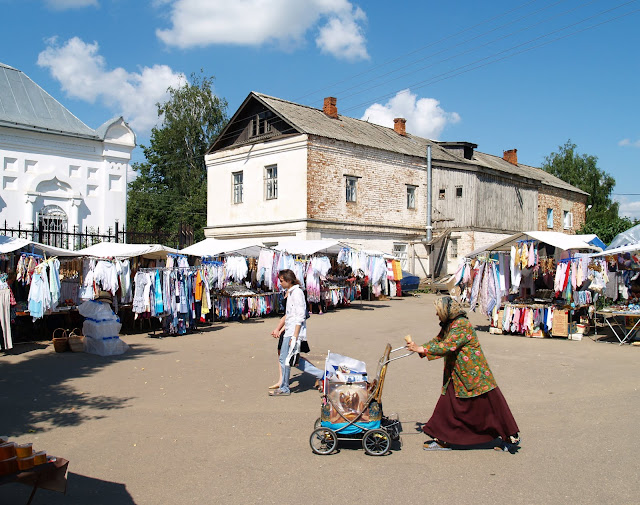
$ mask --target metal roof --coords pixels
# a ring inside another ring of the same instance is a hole
[[[21,71],[7,65],[0,63],[0,126],[19,128],[98,139],[97,133],[76,117],[68,110]]]
[[[408,134],[404,136],[396,133],[394,129],[370,123],[366,121],[339,115],[337,119],[327,116],[322,110],[288,101],[253,91],[252,94],[283,117],[302,133],[344,141],[417,157],[425,158],[427,145],[432,145],[432,158],[441,162],[451,162],[478,168],[484,167],[501,172],[538,181],[542,184],[577,193],[588,195],[587,193],[538,168],[525,165],[514,165],[497,156],[474,151],[473,159],[467,159],[441,146],[457,144],[478,147],[470,142],[438,142]]]
[[[461,160],[441,147],[434,141],[408,134],[404,136],[397,133],[393,128],[389,128],[339,114],[337,119],[327,116],[322,110],[284,100],[259,93],[253,92],[253,94],[282,116],[301,132],[309,134],[376,148],[422,158],[426,156],[426,145],[432,145],[432,156],[440,160],[457,162]]]

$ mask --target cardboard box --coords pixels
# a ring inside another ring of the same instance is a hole
[[[568,337],[569,333],[569,310],[555,310],[553,315],[552,332],[552,336]]]

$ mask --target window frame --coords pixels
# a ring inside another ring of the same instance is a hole
[[[448,248],[449,250],[449,258],[451,259],[455,259],[459,257],[459,239],[457,238],[450,238],[449,242],[450,248]]]
[[[358,177],[346,175],[345,178],[345,201],[348,203],[357,203],[357,187]]]
[[[461,185],[455,187],[456,191],[456,198],[463,198],[463,186]],[[459,191],[459,195],[458,193]]]
[[[438,198],[440,200],[445,200],[446,198],[446,188],[441,188],[439,189]]]
[[[554,227],[554,217],[553,208],[547,208],[547,229],[553,229]]]
[[[277,164],[272,164],[264,167],[264,200],[274,200],[278,199],[278,185]],[[273,171],[272,175],[269,171]]]
[[[565,230],[569,230],[573,228],[573,215],[572,211],[565,210],[564,212],[563,210],[563,227]],[[569,222],[568,224],[567,222],[567,217]]]
[[[407,209],[414,210],[416,209],[416,200],[417,186],[408,184],[406,185],[407,193]]]
[[[243,203],[243,171],[232,172],[232,201],[234,205]],[[239,176],[239,183],[237,177]]]

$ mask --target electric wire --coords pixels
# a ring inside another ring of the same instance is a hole
[[[292,98],[295,100],[300,100],[324,90],[332,88],[335,86],[369,73],[393,63],[413,54],[417,53],[442,42],[458,36],[490,22],[505,16],[511,13],[521,9],[537,1],[538,0],[531,0],[523,4],[491,18],[449,35],[395,58],[386,61],[376,66],[336,82],[328,84],[315,90],[300,96]]]
[[[637,12],[637,10],[632,11],[571,33],[516,52],[500,58],[496,57],[541,39],[545,38],[601,16],[628,5],[637,2],[637,0],[631,0],[565,26],[493,54],[431,77],[426,80],[417,82],[388,94],[378,96],[362,103],[340,109],[344,111],[351,111],[369,105],[373,102],[391,97],[409,88],[418,89],[486,66],[549,44],[568,37],[622,18]],[[228,131],[216,138],[215,143],[234,137],[246,128],[243,127]],[[352,97],[379,87],[375,85],[348,96]],[[235,118],[235,123],[254,117],[253,114]],[[318,110],[305,104],[296,104],[302,106]],[[482,64],[478,63],[495,58],[497,58]],[[287,123],[280,118],[279,122]],[[586,2],[583,6],[587,4],[592,2]]]

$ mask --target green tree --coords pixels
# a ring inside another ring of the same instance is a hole
[[[576,150],[577,146],[568,140],[565,144],[559,147],[558,152],[553,152],[545,158],[542,169],[570,184],[588,193],[586,219],[584,225],[578,233],[596,233],[603,242],[608,243],[619,233],[633,226],[634,222],[628,218],[619,216],[619,204],[611,199],[611,195],[616,183],[615,179],[597,166],[598,160],[596,156],[580,154]]]
[[[207,173],[204,158],[206,151],[227,123],[227,101],[213,94],[212,87],[214,78],[192,74],[189,82],[184,82],[180,87],[168,87],[169,97],[166,102],[157,104],[158,115],[162,120],[160,125],[152,129],[149,146],[142,146],[146,161],[132,165],[139,175],[129,185],[127,212],[127,226],[129,230],[170,233],[170,243],[176,244],[181,223],[193,226],[196,241],[204,238],[203,229],[206,225],[207,199]]]

